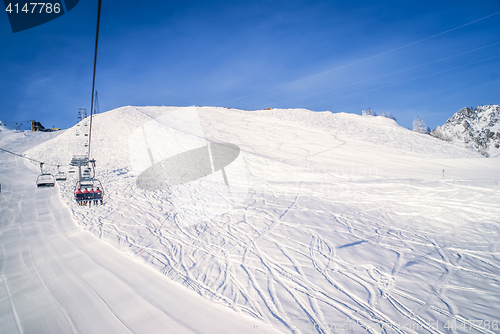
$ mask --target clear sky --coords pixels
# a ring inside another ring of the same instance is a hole
[[[399,125],[410,127],[415,116],[419,116],[432,128],[442,124],[460,108],[500,103],[500,0],[381,1],[295,1],[291,0],[249,1],[103,1],[96,84],[101,112],[127,105],[220,106],[250,110],[266,108],[306,108],[317,111],[360,113],[369,107],[379,114],[388,111],[398,118]],[[97,0],[82,1],[70,12],[50,22],[22,32],[12,33],[6,13],[0,14],[0,120],[9,125],[35,119],[47,127],[68,128],[76,123],[79,108],[90,108]]]

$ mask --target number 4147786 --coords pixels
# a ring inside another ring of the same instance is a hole
[[[61,10],[60,3],[51,4],[53,3],[25,3],[23,7],[19,10],[19,3],[12,4],[10,2],[6,8],[6,11],[10,13],[17,13],[15,14],[22,13],[36,13],[40,14],[45,13],[49,14],[53,13],[58,14]]]

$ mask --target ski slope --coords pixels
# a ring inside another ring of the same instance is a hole
[[[60,200],[59,187],[38,190],[35,185],[37,169],[24,163],[23,159],[2,152],[0,162],[0,181],[2,188],[0,201],[0,333],[7,333],[262,333],[276,333],[278,332],[260,322],[213,304],[171,281],[134,258],[127,256],[82,230],[75,222],[71,212]],[[0,147],[11,150],[20,150],[28,148],[38,142],[52,138],[54,134],[33,133],[26,136],[21,133],[2,131],[0,135]]]
[[[105,205],[91,208],[80,207],[71,199],[75,179],[59,184],[60,195],[52,209],[66,210],[82,231],[78,233],[107,249],[99,259],[133,258],[151,268],[163,278],[179,283],[212,304],[285,333],[427,333],[496,333],[493,324],[500,322],[500,237],[500,165],[497,159],[487,159],[470,149],[406,130],[387,118],[302,110],[243,111],[222,108],[124,107],[95,116],[91,155],[97,160],[97,177],[103,182],[106,193]],[[229,182],[225,185],[220,171],[187,184],[155,190],[139,189],[134,181],[148,165],[189,150],[205,143],[233,143],[242,150],[237,160],[227,167]],[[85,136],[74,134],[85,127],[86,120],[27,151],[25,155],[55,164],[67,164],[72,155],[84,150]],[[138,286],[131,286],[131,294]]]

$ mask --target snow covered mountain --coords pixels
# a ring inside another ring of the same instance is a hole
[[[447,121],[443,126],[438,126],[435,130],[431,131],[431,135],[444,140],[466,143],[464,144],[471,146],[487,157],[492,157],[500,154],[500,105],[486,105],[475,108],[464,108],[460,110],[451,117]]]
[[[266,324],[284,333],[330,333],[353,327],[352,333],[406,332],[407,325],[415,332],[442,332],[453,320],[496,319],[500,313],[499,263],[500,167],[495,159],[487,159],[472,148],[413,132],[384,117],[312,111],[302,109],[246,111],[212,107],[133,107],[129,106],[96,115],[93,121],[92,155],[97,161],[97,175],[105,189],[105,205],[90,208],[77,205],[73,198],[75,174],[57,186],[64,209],[69,208],[75,224],[98,241],[108,244],[208,300]],[[153,164],[186,154],[211,143],[230,143],[240,147],[239,157],[224,170],[217,170],[192,182],[166,188],[146,189],[137,186],[138,177]],[[26,156],[44,161],[55,172],[55,164],[67,165],[73,154],[85,153],[86,120],[26,151]],[[26,180],[25,189],[43,198],[43,190],[35,189],[36,168],[32,166],[33,174],[15,176]],[[7,147],[17,152],[36,132],[16,138]],[[42,210],[36,216],[41,220],[51,215]],[[477,325],[477,332],[490,333]]]

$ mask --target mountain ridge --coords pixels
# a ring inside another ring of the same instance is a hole
[[[486,157],[494,157],[500,154],[500,105],[490,105],[479,106],[475,108],[470,107],[462,108],[445,122],[446,123],[431,131],[431,135],[440,139],[452,142],[459,142],[463,143],[468,147],[472,147]]]

